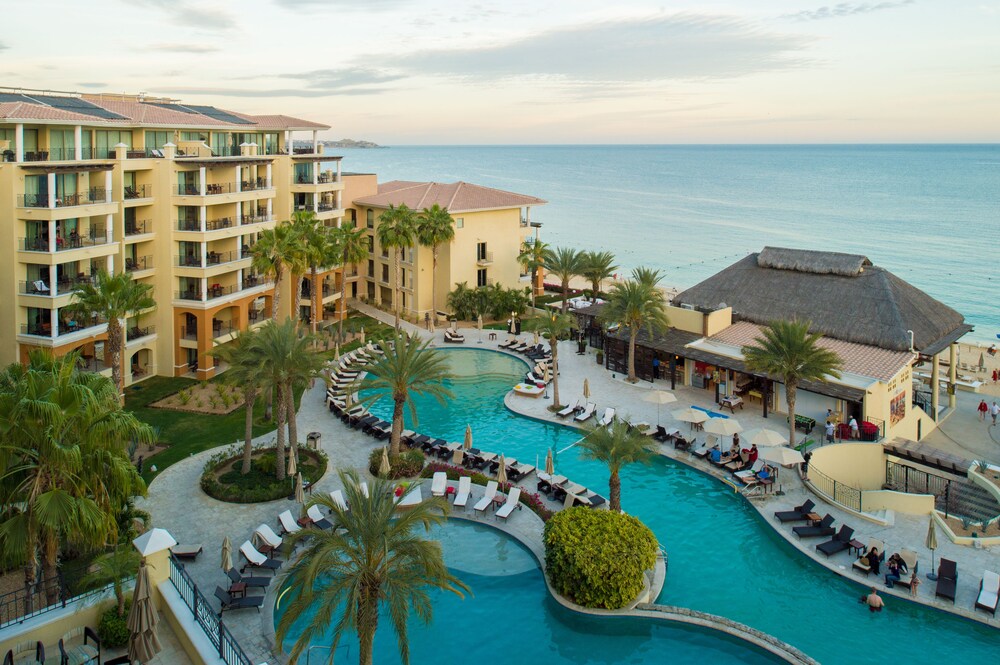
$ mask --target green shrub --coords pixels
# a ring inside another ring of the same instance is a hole
[[[245,475],[240,472],[243,446],[233,446],[215,455],[206,463],[199,485],[205,493],[218,500],[236,503],[252,503],[270,501],[289,496],[294,493],[296,478],[289,476],[280,482],[275,478],[276,462],[276,453],[273,448],[256,450],[252,459],[250,472]],[[306,482],[315,483],[324,475],[328,462],[326,454],[319,450],[306,450],[300,447],[298,468]],[[234,467],[216,478],[218,469],[235,463]]]
[[[544,533],[546,568],[551,584],[560,594],[585,607],[615,609],[623,607],[634,600],[643,589],[645,572],[654,566],[658,545],[654,535],[641,521],[630,515],[609,511],[597,511],[583,506],[558,512],[545,524]]]
[[[131,603],[127,600],[124,615],[120,617],[117,612],[117,605],[113,605],[103,613],[99,622],[97,632],[100,639],[102,648],[107,649],[120,647],[127,644],[129,636],[129,631],[127,624],[129,609]]]
[[[425,457],[419,450],[404,451],[398,456],[389,454],[390,470],[389,479],[411,478],[419,475],[423,469]],[[372,451],[369,457],[369,471],[377,477],[382,458],[382,449],[380,448]]]

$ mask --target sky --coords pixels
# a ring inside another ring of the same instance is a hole
[[[834,3],[768,0],[736,2],[529,0],[431,2],[426,0],[87,0],[9,1],[0,38],[0,86],[83,92],[141,92],[250,113],[283,113],[331,125],[323,137],[365,139],[388,144],[999,142],[1000,130],[1000,0],[876,0]]]

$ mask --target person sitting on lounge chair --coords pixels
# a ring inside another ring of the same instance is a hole
[[[864,556],[867,558],[871,571],[876,575],[880,574],[880,569],[881,555],[876,547],[870,547]]]
[[[772,479],[774,473],[774,469],[765,463],[757,473],[756,475],[758,479],[762,481],[766,481]]]
[[[717,464],[720,463],[722,458],[720,449],[718,445],[715,445],[710,452],[710,458],[712,462]]]
[[[732,458],[740,454],[740,445],[738,440],[734,440],[733,444],[730,448],[728,452],[729,457]]]
[[[902,572],[897,561],[897,555],[893,555],[887,562],[887,571],[884,577],[885,579],[885,584],[889,589],[893,588],[895,582],[900,582]]]

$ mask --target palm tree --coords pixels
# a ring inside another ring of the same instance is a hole
[[[785,385],[786,401],[788,408],[789,446],[795,446],[795,409],[797,388],[802,381],[826,381],[828,377],[839,378],[843,364],[841,359],[835,352],[818,346],[822,335],[818,333],[809,333],[811,322],[792,320],[788,321],[776,321],[761,329],[762,335],[754,340],[754,344],[742,347],[741,351],[749,370],[779,377]]]
[[[652,459],[651,440],[621,419],[617,419],[610,426],[593,428],[577,445],[583,450],[583,458],[605,463],[610,470],[609,487],[609,509],[621,512],[621,489],[620,472],[622,467],[635,463],[648,463]]]
[[[311,335],[301,335],[294,320],[288,317],[282,324],[270,322],[261,327],[259,341],[255,346],[260,350],[259,360],[262,370],[262,381],[264,386],[274,390],[277,404],[276,463],[276,478],[282,481],[286,476],[285,462],[285,430],[287,426],[290,454],[297,459],[297,420],[294,404],[294,394],[296,387],[300,387],[319,374],[322,364],[322,357],[310,351]]]
[[[552,312],[550,316],[543,316],[536,319],[529,324],[529,328],[544,336],[549,342],[552,353],[552,367],[553,403],[552,410],[558,410],[561,406],[559,398],[558,375],[559,370],[558,361],[558,341],[568,333],[572,326],[572,319],[569,315]]]
[[[117,613],[119,617],[125,617],[125,606],[124,581],[135,574],[139,567],[141,558],[137,550],[128,543],[117,547],[112,551],[101,555],[94,560],[89,571],[82,579],[83,584],[89,587],[104,586],[108,584],[112,584],[117,603]]]
[[[251,266],[253,270],[267,277],[274,279],[274,285],[272,301],[272,320],[279,320],[281,286],[288,263],[294,252],[295,234],[291,225],[287,223],[280,223],[272,229],[265,229],[258,234],[257,240],[251,251],[252,255]]]
[[[628,382],[637,383],[635,368],[635,349],[638,332],[644,328],[651,334],[656,330],[664,330],[669,326],[664,295],[658,286],[660,277],[658,272],[643,268],[637,268],[633,273],[633,279],[613,285],[605,308],[601,317],[606,323],[618,323],[629,330],[628,366]]]
[[[357,632],[359,639],[359,665],[371,665],[373,658],[373,641],[378,625],[380,607],[384,607],[395,631],[401,663],[409,664],[408,617],[413,613],[426,625],[432,620],[432,605],[428,590],[446,590],[463,597],[468,587],[449,572],[444,562],[440,542],[423,538],[418,531],[445,522],[449,506],[442,498],[432,498],[404,511],[397,511],[391,482],[378,478],[368,480],[369,492],[359,490],[360,479],[355,471],[338,471],[350,511],[328,497],[317,498],[314,503],[329,509],[338,528],[327,530],[310,527],[287,537],[290,548],[302,542],[305,550],[287,566],[286,585],[296,593],[277,626],[276,642],[282,644],[295,623],[308,617],[305,627],[292,647],[290,662],[294,665],[314,640],[325,635],[333,625],[333,639],[330,660],[346,631]]]
[[[113,276],[104,270],[100,270],[92,282],[85,282],[76,285],[73,290],[71,303],[68,309],[81,317],[88,320],[96,316],[106,318],[108,327],[107,346],[111,358],[112,379],[122,400],[124,388],[121,357],[124,346],[122,321],[139,311],[154,309],[157,303],[152,296],[153,286],[134,281],[128,272],[123,272]]]
[[[403,408],[408,406],[414,427],[419,423],[412,395],[432,395],[443,405],[446,399],[455,397],[445,384],[452,376],[448,368],[445,354],[430,347],[431,339],[422,341],[419,337],[396,333],[382,356],[366,368],[367,373],[358,388],[369,393],[361,401],[369,405],[382,398],[390,398],[394,403],[390,444],[390,453],[398,456],[400,449],[400,438],[403,427]]]
[[[560,278],[563,296],[561,310],[565,314],[568,306],[569,283],[572,277],[580,274],[583,267],[583,253],[578,250],[564,247],[560,247],[546,251],[544,258],[545,269],[550,273]]]
[[[401,276],[403,255],[405,249],[414,245],[416,238],[416,215],[405,204],[401,204],[398,208],[390,205],[388,210],[380,215],[378,227],[376,232],[380,246],[385,249],[397,251],[395,266],[395,280],[393,292],[393,299],[395,317],[394,326],[398,332],[400,326],[400,308],[402,280]]]
[[[602,282],[612,277],[618,268],[615,262],[615,255],[610,252],[586,251],[583,256],[580,274],[591,283],[592,291],[592,301],[596,301]]]
[[[531,277],[531,305],[534,310],[535,304],[535,284],[537,276],[540,271],[544,271],[547,252],[550,250],[547,244],[536,239],[534,242],[526,242],[522,243],[520,252],[517,258],[518,262],[527,270]]]
[[[13,364],[0,373],[0,505],[7,507],[0,519],[0,544],[6,556],[24,565],[26,586],[33,589],[40,561],[49,602],[58,597],[57,566],[60,550],[66,543],[82,548],[102,547],[117,540],[118,528],[116,518],[132,496],[145,494],[145,485],[126,453],[128,442],[153,443],[153,429],[122,409],[116,387],[104,376],[78,371],[76,352],[54,359],[44,351],[31,352],[27,366]]]
[[[369,249],[366,228],[357,228],[353,221],[339,226],[334,233],[334,242],[341,252],[341,264],[345,270],[348,265],[356,265],[367,258]],[[341,306],[345,308],[345,316],[340,317],[338,336],[342,343],[344,333],[343,328],[346,315],[346,292],[347,284],[346,275],[342,275],[341,284]]]
[[[261,360],[263,351],[260,347],[260,334],[251,328],[238,334],[233,340],[208,352],[227,364],[229,369],[222,375],[222,381],[240,388],[243,397],[245,410],[245,422],[244,445],[241,475],[247,475],[251,469],[254,407],[263,378],[263,366]]]
[[[432,321],[436,323],[437,318],[436,297],[436,274],[438,259],[438,248],[441,244],[450,242],[455,238],[454,220],[446,208],[441,208],[436,202],[430,209],[426,208],[417,217],[416,234],[420,245],[431,247],[433,256],[431,296],[432,304]]]

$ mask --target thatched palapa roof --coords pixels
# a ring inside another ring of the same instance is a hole
[[[713,310],[723,306],[733,307],[733,321],[746,321],[766,325],[776,320],[798,319],[811,321],[811,330],[836,339],[900,351],[910,350],[910,330],[915,350],[925,354],[936,354],[972,329],[961,314],[860,255],[766,247],[761,252],[751,254],[713,276],[674,297],[673,305],[689,305],[704,310]]]

